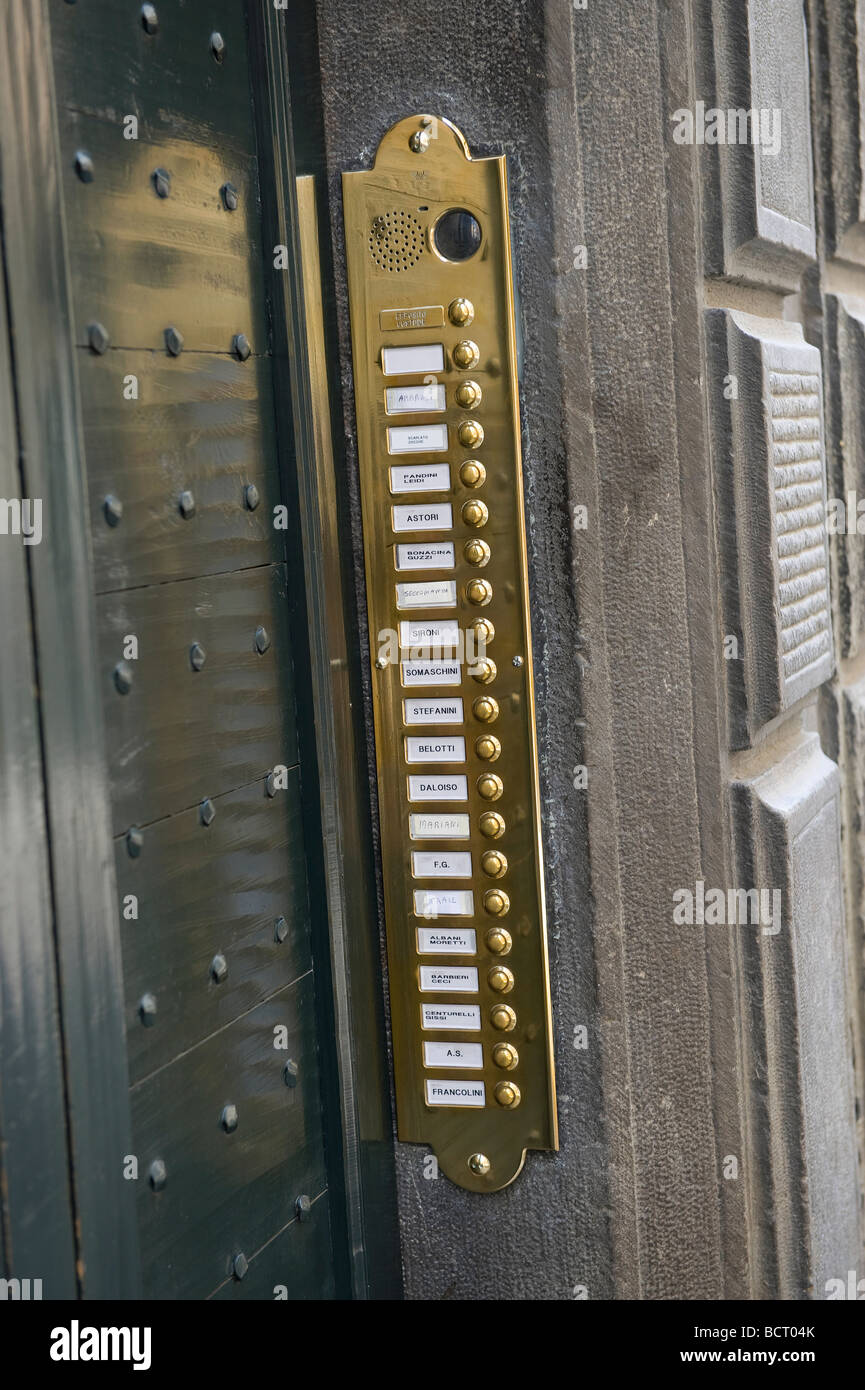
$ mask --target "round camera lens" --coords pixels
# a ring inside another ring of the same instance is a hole
[[[480,247],[482,234],[480,224],[472,214],[464,209],[451,209],[441,216],[435,226],[433,234],[434,245],[439,255],[448,261],[461,262],[473,256]]]

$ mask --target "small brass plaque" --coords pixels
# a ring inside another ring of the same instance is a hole
[[[383,138],[372,170],[344,173],[343,184],[373,698],[398,1131],[401,1140],[430,1145],[445,1176],[476,1193],[502,1189],[520,1173],[528,1149],[556,1149],[557,1133],[528,596],[515,331],[505,159],[474,159],[457,127],[429,115],[400,121]],[[422,307],[393,308],[399,296]]]
[[[435,305],[381,310],[379,314],[379,322],[381,330],[402,330],[431,327],[438,327],[444,325],[444,311],[442,305]]]

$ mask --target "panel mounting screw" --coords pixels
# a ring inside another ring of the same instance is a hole
[[[128,831],[126,837],[127,850],[129,857],[136,858],[140,855],[143,845],[143,832],[137,827],[131,827]]]
[[[271,644],[271,640],[267,631],[262,625],[256,628],[255,637],[255,646],[258,653],[263,654],[268,650]]]
[[[216,810],[210,798],[205,798],[201,803],[199,808],[201,823],[205,826],[209,826],[215,818]]]
[[[85,183],[89,183],[93,181],[94,177],[94,166],[92,158],[85,150],[78,150],[75,156],[75,170],[80,180]]]
[[[104,354],[108,347],[110,341],[108,333],[104,326],[96,320],[87,326],[87,333],[89,346],[93,352],[100,355]]]
[[[233,1277],[240,1282],[248,1272],[249,1264],[247,1258],[243,1252],[239,1252],[233,1259],[232,1264],[232,1271]]]
[[[238,206],[238,193],[236,188],[231,182],[227,182],[222,185],[220,190],[224,207],[229,211],[235,211]]]
[[[155,1191],[159,1191],[163,1189],[165,1185],[167,1177],[167,1172],[165,1162],[160,1159],[156,1159],[151,1164],[148,1171],[148,1177],[151,1188]]]
[[[193,493],[189,490],[182,491],[178,500],[178,504],[179,510],[184,519],[189,519],[195,514],[195,501]]]
[[[157,1012],[157,1002],[155,996],[150,993],[146,993],[141,997],[138,1007],[139,1016],[142,1023],[146,1027],[154,1026]]]
[[[131,665],[125,661],[120,661],[114,669],[113,676],[115,687],[119,693],[125,695],[130,692],[133,682],[133,673]]]
[[[226,45],[223,37],[218,31],[214,31],[210,37],[210,48],[214,58],[217,62],[221,62],[225,53]]]
[[[424,117],[421,121],[420,128],[413,132],[409,140],[410,149],[415,153],[424,153],[428,148],[432,137],[431,132],[432,120],[428,117]]]
[[[298,1222],[302,1222],[309,1213],[311,1209],[311,1201],[308,1195],[304,1194],[297,1198],[295,1204]]]
[[[484,1176],[490,1172],[491,1166],[490,1159],[484,1154],[479,1152],[471,1155],[467,1160],[467,1164],[471,1172],[478,1176]]]
[[[122,502],[113,494],[109,494],[104,498],[103,505],[103,510],[107,523],[113,527],[117,526],[122,518],[123,510]]]
[[[281,915],[274,921],[274,937],[277,943],[282,943],[286,940],[288,933],[288,925],[285,917]]]
[[[152,35],[156,33],[158,29],[158,18],[156,10],[152,3],[144,3],[141,9],[141,20],[142,26],[148,35]]]
[[[513,667],[518,669],[523,666],[523,657],[518,655],[513,657],[512,662]]]
[[[258,487],[253,483],[245,486],[243,494],[244,503],[247,509],[253,511],[258,507],[260,500],[260,495]]]
[[[227,962],[222,954],[217,953],[212,960],[210,967],[210,973],[213,980],[217,983],[221,983],[227,978],[228,970]]]
[[[298,1064],[293,1060],[288,1060],[283,1069],[283,1079],[286,1086],[290,1088],[296,1087],[298,1081],[299,1069]]]
[[[385,669],[389,664],[386,658],[382,656],[376,658],[375,663],[375,669],[381,670]]]
[[[183,349],[184,343],[183,335],[173,326],[169,326],[164,331],[164,338],[167,352],[174,357],[179,356]]]
[[[236,1106],[230,1103],[225,1105],[221,1113],[220,1120],[221,1126],[226,1133],[232,1132],[237,1128],[238,1122],[238,1114]]]
[[[232,350],[240,361],[245,361],[250,357],[251,349],[247,336],[244,333],[234,334],[232,341]]]
[[[189,656],[192,669],[196,671],[200,671],[205,663],[206,659],[206,651],[200,643],[194,642],[190,648]]]
[[[162,199],[168,198],[170,191],[171,177],[168,171],[161,167],[157,167],[152,174],[151,179],[157,196]]]

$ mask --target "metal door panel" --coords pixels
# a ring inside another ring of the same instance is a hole
[[[249,1271],[242,1282],[228,1278],[211,1297],[215,1300],[313,1300],[333,1298],[336,1292],[329,1250],[328,1230],[330,1218],[328,1194],[324,1193],[315,1199],[302,1221],[295,1220],[249,1260]]]
[[[248,83],[245,8],[235,0],[173,0],[157,4],[158,27],[154,35],[144,32],[140,5],[131,0],[90,0],[76,4],[52,3],[51,21],[58,105],[103,114],[119,123],[124,113],[138,114],[140,136],[150,140],[174,134],[192,142],[209,142],[217,130],[221,144],[248,151],[254,149]],[[224,40],[223,61],[217,62],[211,47],[211,34],[218,32]]]
[[[124,836],[115,842],[118,898],[136,895],[138,918],[123,921],[121,935],[125,984],[130,1078],[134,1083],[192,1047],[312,968],[298,769],[292,771],[287,789],[269,798],[263,779],[213,800],[215,819],[205,827],[197,806],[146,828],[140,857],[130,859]],[[138,1001],[149,993],[157,1000],[156,1024],[142,1027]],[[210,969],[217,954],[223,956],[228,973],[222,981],[214,978]]]
[[[143,1178],[156,1159],[165,1163],[165,1185],[155,1192],[149,1181],[140,1181],[137,1189],[146,1296],[162,1298],[207,1297],[231,1274],[230,1259],[241,1250],[248,1257],[295,1218],[297,1196],[315,1197],[325,1189],[321,1102],[316,1051],[313,980],[310,973],[131,1089],[133,1136]],[[237,1127],[226,1133],[220,1120],[227,1104],[237,1107]],[[287,1086],[282,1075],[287,1062],[297,1063],[297,1085]],[[275,1048],[275,1028],[286,1026],[288,1048]]]
[[[173,327],[181,332],[184,351],[229,352],[234,334],[245,333],[254,353],[265,350],[265,326],[255,161],[212,143],[192,145],[172,138],[154,146],[142,140],[124,141],[119,125],[68,112],[60,136],[62,165],[74,175],[66,181],[70,257],[76,271],[73,282],[73,307],[76,343],[88,346],[88,325],[95,320],[103,325],[113,346],[166,351],[165,329]],[[75,175],[76,159],[83,151],[92,160],[93,176],[88,182]],[[220,190],[228,181],[237,189],[238,209],[227,212]],[[158,196],[153,175],[161,169],[170,175],[167,197]]]
[[[286,577],[283,565],[130,590],[100,597],[96,604],[105,705],[115,834],[147,823],[260,778],[276,765],[293,766],[298,758],[289,646]],[[128,664],[133,682],[127,695],[117,691],[113,674],[122,656],[124,635],[137,635],[140,657]],[[201,670],[193,670],[190,654],[194,642],[203,648],[207,658]],[[256,631],[263,628],[270,644],[262,654],[256,650]]]
[[[280,503],[272,411],[260,407],[272,397],[272,372],[269,358],[255,357],[243,363],[224,355],[185,353],[178,359],[154,358],[150,352],[110,351],[105,358],[82,352],[79,362],[96,589],[100,592],[261,565],[284,558],[283,532],[273,527],[273,508]],[[194,494],[195,516],[191,523],[180,514],[179,497],[186,489]],[[116,525],[106,517],[105,500],[110,495],[121,503],[123,513]],[[257,504],[250,509],[244,491],[251,484],[258,490]],[[125,399],[124,390],[138,390],[137,400]]]

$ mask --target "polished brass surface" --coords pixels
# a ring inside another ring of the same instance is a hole
[[[464,297],[458,297],[448,305],[448,314],[451,322],[457,326],[466,327],[471,324],[474,318],[474,307],[470,300]]]
[[[521,1094],[520,1089],[515,1082],[500,1081],[495,1087],[495,1099],[502,1106],[508,1108],[513,1108],[520,1104],[521,1098]]]
[[[464,486],[474,488],[481,486],[486,481],[486,469],[479,460],[469,459],[460,464],[459,477]]]
[[[482,722],[488,723],[493,722],[498,718],[499,712],[498,702],[490,695],[485,695],[474,699],[472,706],[474,717]]]
[[[399,122],[382,138],[373,169],[343,175],[369,628],[399,1138],[432,1146],[443,1174],[477,1192],[502,1188],[520,1172],[528,1148],[557,1148],[522,486],[513,295],[504,158],[472,159],[463,136],[446,120],[417,114]],[[476,1072],[424,1066],[423,1042],[449,1042],[447,1010],[477,1003],[481,1028],[458,1037],[482,1043],[482,1068]],[[452,937],[472,926],[477,955],[420,954],[438,934],[412,910],[441,894],[472,915],[449,920]],[[452,634],[457,619],[459,648],[386,655],[399,628]],[[425,863],[469,851],[473,879],[423,878]],[[460,247],[438,234],[456,208],[474,238],[467,259],[448,260]],[[483,1084],[482,1105],[452,1105],[440,1083]],[[429,518],[429,529],[394,532],[395,505],[405,503]],[[513,1034],[513,1081],[504,1082],[492,1051],[502,1033]],[[448,722],[406,725],[407,707],[431,706],[449,704]],[[477,993],[449,993],[443,983],[472,964],[478,971]],[[401,418],[385,413],[387,386],[399,386],[416,408]],[[403,354],[406,371],[384,375],[383,348],[427,348],[422,355]],[[406,766],[407,733],[414,749],[428,744],[431,762]],[[445,738],[465,756],[461,761],[441,762]],[[470,627],[478,609],[489,607],[490,625]],[[437,838],[408,838],[412,834],[436,822]],[[441,838],[441,826],[451,822],[460,838]],[[439,666],[443,684],[417,686],[415,679],[434,679]],[[433,389],[428,410],[419,407],[422,389]],[[491,840],[503,849],[483,865]],[[506,913],[511,932],[489,920]],[[444,684],[456,665],[460,685]],[[495,723],[495,739],[478,727]],[[495,662],[485,649],[495,635]]]
[[[494,640],[495,634],[495,628],[491,619],[487,617],[479,617],[471,620],[467,626],[473,632],[478,643],[482,641],[486,644],[490,643]]]
[[[489,518],[488,506],[479,499],[473,498],[463,504],[461,511],[462,518],[467,525],[478,528],[486,524]]]
[[[464,448],[471,449],[479,448],[485,441],[485,431],[483,426],[478,420],[466,419],[459,423],[457,430],[459,442]]]
[[[477,789],[480,796],[485,800],[489,801],[498,800],[503,794],[504,786],[501,778],[497,774],[485,773],[477,779]]]
[[[485,943],[489,951],[495,955],[504,955],[509,953],[512,947],[512,939],[510,933],[503,927],[497,925],[489,929],[485,936]]]
[[[494,735],[488,734],[476,739],[475,746],[475,750],[479,758],[485,761],[494,761],[498,759],[501,753],[501,743]]]
[[[510,1070],[514,1069],[518,1065],[519,1059],[518,1050],[513,1045],[506,1043],[497,1043],[493,1049],[493,1060],[495,1065],[503,1069]]]
[[[499,813],[491,812],[485,812],[479,819],[479,828],[482,834],[488,838],[498,838],[504,834],[506,827],[505,820]]]
[[[466,542],[463,549],[464,557],[469,564],[480,567],[487,566],[491,557],[491,548],[486,541],[475,538]]]
[[[487,580],[479,579],[472,579],[466,586],[466,598],[473,604],[481,606],[489,603],[493,595],[492,585]]]
[[[485,911],[491,915],[502,916],[508,913],[510,908],[510,898],[502,889],[492,889],[485,892],[483,899]]]
[[[515,981],[513,973],[509,968],[499,965],[488,972],[487,980],[491,989],[498,994],[504,994],[512,991]]]
[[[482,389],[478,383],[472,380],[466,380],[457,386],[454,395],[457,405],[464,409],[475,409],[481,404],[483,397]]]
[[[480,360],[480,352],[476,343],[470,340],[461,340],[453,347],[452,354],[454,364],[461,369],[471,369],[477,366]]]
[[[497,878],[504,876],[508,868],[508,861],[506,855],[500,850],[486,850],[481,857],[481,866],[484,873],[491,877]]]

